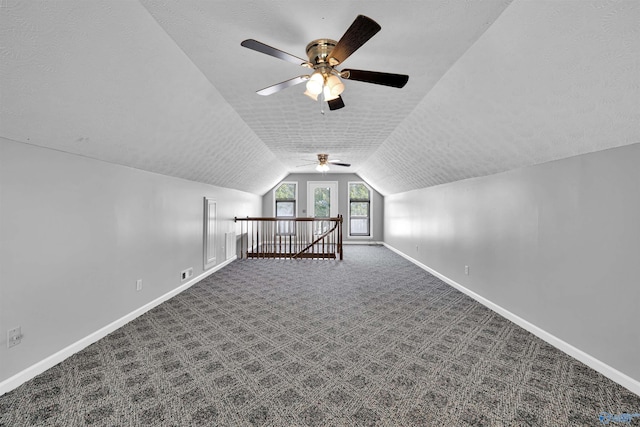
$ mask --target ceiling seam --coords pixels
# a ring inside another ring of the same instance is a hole
[[[402,124],[406,122],[413,113],[428,96],[431,92],[455,66],[478,42],[490,28],[494,26],[497,21],[501,18],[504,13],[516,0],[505,0],[506,6],[498,15],[476,38],[469,46],[451,65],[438,79],[426,93],[424,96],[414,107],[391,131],[385,140],[379,145],[377,149],[368,156],[366,161],[377,153]],[[395,194],[397,193],[389,193],[389,195]]]
[[[198,71],[205,79],[222,99],[224,99],[227,105],[247,128],[255,136],[256,140],[260,141],[265,148],[277,159],[278,157],[271,149],[255,132],[247,123],[239,113],[232,106],[203,71],[191,58],[177,42],[167,31],[154,16],[148,8],[143,4],[142,0],[138,0],[138,2],[146,11],[163,33],[172,41],[174,45]],[[280,163],[281,167],[288,174],[290,173],[284,164]]]

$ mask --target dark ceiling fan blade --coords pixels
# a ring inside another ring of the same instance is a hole
[[[350,167],[351,165],[351,164],[339,162],[340,161],[328,161],[329,164],[339,166]]]
[[[257,41],[253,39],[248,39],[241,42],[242,46],[289,62],[299,65],[307,65],[308,61],[288,53],[267,45],[261,42]]]
[[[305,82],[308,78],[308,76],[299,76],[268,87],[262,89],[256,92],[257,94],[265,96],[270,95],[277,92],[292,86]]]
[[[341,72],[341,76],[346,79],[382,85],[399,88],[404,87],[408,81],[409,77],[408,75],[388,73],[372,71],[348,69],[346,69]]]
[[[340,95],[335,99],[327,101],[330,110],[335,110],[343,108],[345,105]]]
[[[357,17],[338,42],[332,51],[328,56],[330,65],[334,66],[344,61],[354,52],[358,49],[380,30],[381,26],[371,19],[363,15],[358,15]]]

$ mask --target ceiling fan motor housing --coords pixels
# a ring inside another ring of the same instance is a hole
[[[328,161],[328,154],[319,154],[317,155],[319,162],[319,164],[322,165],[326,164]]]
[[[317,39],[309,43],[306,48],[306,52],[310,62],[314,65],[314,69],[329,67],[328,56],[333,50],[337,43],[337,41],[329,39]]]

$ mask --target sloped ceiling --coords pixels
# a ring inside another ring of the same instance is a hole
[[[322,152],[353,165],[338,171],[357,173],[385,195],[494,173],[584,153],[640,142],[640,1],[459,1],[238,1],[152,0],[128,1],[67,0],[60,2],[6,0],[0,3],[0,136],[11,140],[43,146],[168,175],[262,194],[291,172],[313,172],[313,166],[298,167]],[[369,16],[381,25],[383,29],[345,62],[344,67],[410,74],[410,81],[402,90],[346,80],[343,110],[321,112],[321,105],[302,95],[303,84],[264,98],[254,91],[308,72],[303,68],[239,46],[242,39],[253,38],[303,58],[306,43],[317,38],[339,38],[359,13]]]

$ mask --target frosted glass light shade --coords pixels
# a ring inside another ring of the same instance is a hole
[[[329,170],[329,169],[328,165],[324,164],[320,164],[316,166],[316,170],[320,172],[325,172]]]
[[[313,94],[306,90],[303,94],[309,97],[315,101],[317,101],[318,97],[318,95],[317,94]]]
[[[338,76],[334,75],[331,75],[327,80],[326,87],[328,87],[331,94],[334,98],[340,95],[344,90],[344,85]]]
[[[325,85],[323,91],[324,100],[326,101],[330,101],[335,99],[338,98],[339,95],[333,95],[331,92],[329,87]]]
[[[306,88],[309,93],[317,96],[319,94],[322,92],[324,84],[324,78],[322,74],[318,72],[314,72],[311,76],[306,84]]]

